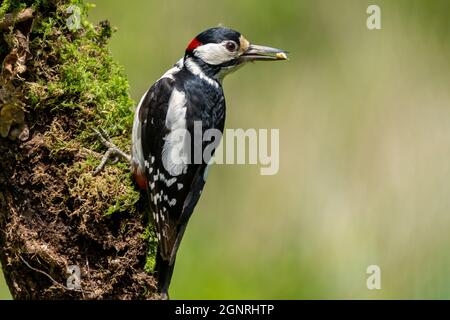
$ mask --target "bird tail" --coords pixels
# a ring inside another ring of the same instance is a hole
[[[158,289],[161,295],[162,299],[166,300],[170,298],[169,297],[168,291],[170,284],[174,268],[175,262],[174,260],[171,265],[170,262],[162,258],[160,253],[160,249],[158,246],[158,252],[157,252],[155,269],[156,273],[156,277],[158,282]]]

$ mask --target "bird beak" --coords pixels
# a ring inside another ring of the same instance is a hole
[[[253,61],[268,61],[287,60],[287,51],[275,48],[264,46],[251,44],[247,49],[240,57],[240,61],[241,63]]]

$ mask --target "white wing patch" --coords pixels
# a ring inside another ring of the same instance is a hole
[[[132,132],[132,156],[133,162],[137,164],[140,168],[142,172],[145,165],[144,161],[144,157],[142,147],[142,135],[141,133],[142,129],[142,125],[139,120],[139,115],[140,109],[145,98],[149,91],[147,91],[141,98],[139,103],[136,108],[134,118]],[[162,76],[159,80],[163,78],[169,78],[173,79],[173,76],[182,69],[183,65],[184,58],[180,58],[177,63]],[[151,122],[152,126],[154,123],[152,117]],[[154,157],[152,157],[152,164],[154,161]],[[145,124],[148,119],[144,119]]]
[[[174,89],[169,100],[168,109],[165,122],[166,127],[171,131],[164,137],[165,141],[162,152],[162,162],[168,173],[172,176],[177,176],[186,172],[188,163],[188,153],[189,141],[188,132],[186,126],[186,98],[184,92]]]

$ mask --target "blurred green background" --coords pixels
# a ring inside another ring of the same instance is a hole
[[[329,299],[411,299],[450,299],[450,2],[413,0],[383,1],[346,0],[262,1],[157,1],[139,0],[126,2],[97,0],[90,16],[93,21],[108,19],[118,28],[110,47],[116,59],[123,64],[128,75],[135,101],[181,56],[189,40],[201,31],[220,23],[240,31],[251,41],[290,50],[290,61],[281,63],[261,63],[248,66],[225,80],[228,128],[280,128],[280,172],[274,176],[260,176],[258,166],[218,165],[211,170],[205,191],[192,219],[180,249],[171,289],[172,298],[185,299],[207,298],[290,299],[318,298]],[[368,4],[379,4],[382,14],[382,30],[369,31],[366,26]],[[369,291],[366,286],[366,268],[373,264],[380,265],[382,290]],[[8,298],[7,290],[0,277],[0,298]]]

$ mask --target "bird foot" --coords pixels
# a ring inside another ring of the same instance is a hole
[[[130,163],[131,163],[131,156],[127,154],[118,148],[115,144],[111,142],[106,132],[100,129],[100,130],[93,129],[95,133],[99,139],[102,144],[108,149],[105,154],[104,154],[100,163],[94,171],[93,174],[94,176],[98,174],[103,171],[109,159],[111,159],[113,164],[118,162],[120,158],[123,159]]]

